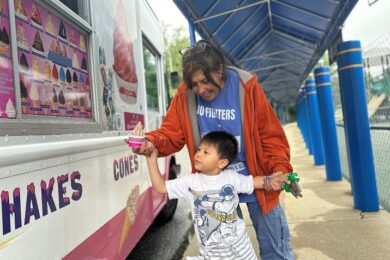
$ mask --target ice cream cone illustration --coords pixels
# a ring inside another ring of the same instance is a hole
[[[139,185],[136,185],[132,190],[128,198],[125,212],[125,216],[124,223],[122,229],[121,235],[118,252],[122,250],[124,243],[127,239],[129,230],[134,223],[135,222],[137,201],[139,197],[140,190]]]
[[[52,16],[50,15],[48,15],[46,23],[46,31],[51,34],[54,35],[56,34],[54,25],[52,20]]]
[[[50,82],[51,78],[51,68],[49,63],[47,62],[49,61],[45,61],[44,66],[44,70],[45,80],[49,82]]]
[[[27,109],[29,104],[27,102],[28,96],[28,92],[23,80],[20,80],[20,87],[21,97],[21,101],[22,113],[27,113]]]
[[[39,98],[39,93],[37,84],[33,83],[31,86],[29,96],[32,102],[32,107],[37,108],[39,108],[40,107],[39,102],[40,96]]]
[[[60,105],[59,109],[60,107],[60,114],[61,116],[65,116],[66,114],[66,110],[65,103],[66,103],[64,94],[62,89],[61,89],[58,95],[58,100]]]
[[[56,84],[58,83],[58,79],[59,77],[57,67],[54,63],[52,71],[52,75],[53,83]]]
[[[40,88],[40,99],[41,103],[40,106],[44,114],[47,115],[49,114],[50,104],[49,106],[50,94],[50,90],[48,86],[46,85],[41,85]]]
[[[58,109],[58,97],[56,92],[54,88],[52,88],[51,107],[52,110],[56,110],[54,111],[57,112],[59,111],[55,111]]]
[[[68,114],[73,114],[73,93],[69,92],[67,92],[66,94],[65,92],[66,106],[66,110]]]
[[[80,98],[80,113],[85,114],[86,110],[85,103],[85,101],[86,103],[85,98],[83,94]]]
[[[33,78],[37,80],[39,80],[41,77],[41,63],[39,59],[38,58],[34,58],[32,64],[32,68]]]
[[[63,67],[60,67],[59,75],[60,83],[61,86],[66,86],[65,82],[66,80],[65,71]]]
[[[73,74],[73,78],[72,76],[73,82],[73,87],[74,89],[78,89],[79,85],[78,87],[78,78],[76,73],[74,70]]]
[[[8,55],[10,40],[9,42],[9,37],[6,27],[5,29],[4,25],[2,30],[0,30],[0,54],[7,55]]]
[[[123,11],[123,5],[122,1],[118,1],[116,9],[115,24],[113,39],[113,46],[114,61],[113,68],[115,72],[117,85],[119,89],[119,94],[123,101],[130,104],[135,104],[137,101],[137,84],[138,86],[137,71],[134,57],[133,48],[133,42],[127,29],[125,19],[125,15]]]
[[[66,72],[66,85],[67,89],[72,89],[71,82],[72,84],[72,78],[71,73],[69,69],[67,69]]]
[[[10,118],[15,118],[16,116],[16,110],[14,105],[11,99],[12,98],[8,98],[8,100],[6,104],[6,107],[5,112],[7,113],[7,117]]]

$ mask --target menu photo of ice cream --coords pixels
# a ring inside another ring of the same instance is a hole
[[[28,51],[30,50],[30,44],[28,41],[27,36],[27,32],[29,29],[29,28],[26,24],[16,20],[16,25],[17,43],[18,49],[20,49]]]
[[[12,119],[16,118],[15,96],[14,87],[13,75],[12,62],[12,57],[10,47],[10,34],[8,2],[7,0],[0,0],[0,65],[1,63],[0,70],[0,118],[7,119]]]
[[[51,86],[48,84],[45,83],[40,85],[40,106],[41,110],[44,115],[49,115],[51,112],[50,102],[51,98]]]
[[[24,21],[28,21],[28,18],[26,10],[24,5],[24,1],[22,0],[15,0],[14,3],[15,12],[15,16],[19,19],[23,20]]]
[[[9,26],[9,21],[1,16],[0,17],[0,55],[8,57],[11,57],[10,48]],[[0,0],[1,3],[2,0]]]
[[[113,47],[114,63],[113,67],[115,74],[115,76],[121,99],[125,102],[129,104],[135,104],[137,101],[137,90],[138,82],[136,70],[136,66],[134,58],[133,43],[126,26],[125,16],[122,1],[118,1],[116,8],[115,23],[115,27],[113,37]]]
[[[66,114],[66,108],[65,104],[66,104],[64,92],[61,88],[58,93],[58,99],[60,115],[63,116],[67,115]]]
[[[90,96],[90,85],[89,78],[86,39],[85,35],[33,0],[14,0],[15,6],[15,24],[17,36],[18,55],[22,110],[23,114],[69,117],[92,118],[92,110]],[[7,37],[3,31],[0,22],[0,53],[3,39],[7,43]]]
[[[42,40],[45,35],[39,31],[37,30],[33,30],[33,36],[34,34],[32,41],[31,49],[34,54],[43,58],[46,58],[46,48],[44,47],[44,43]]]
[[[21,78],[20,76],[20,85],[21,103],[22,113],[25,114],[26,114],[28,109],[30,106],[29,100],[28,91],[26,87],[26,78],[22,76]]]
[[[43,32],[43,22],[40,13],[40,6],[33,2],[31,12],[31,25],[35,28]]]
[[[0,118],[6,118],[4,119],[11,118],[16,118],[16,109],[14,103],[14,99],[13,101],[11,97],[9,97],[6,102],[4,106],[0,106]]]
[[[40,112],[42,111],[40,105],[40,88],[41,84],[40,83],[32,82],[28,89],[28,95],[31,102],[31,104],[29,108],[32,113],[33,114],[37,115],[41,114]]]
[[[0,0],[0,56],[8,58],[11,58],[10,41],[10,33],[9,35],[10,29],[9,23],[8,8],[8,1],[4,0]]]
[[[8,1],[6,0],[0,0],[0,13],[4,15],[4,16],[8,16],[9,12],[8,11]]]

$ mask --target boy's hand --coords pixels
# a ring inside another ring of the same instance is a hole
[[[158,155],[158,151],[157,148],[153,147],[154,148],[149,148],[151,149],[149,155],[145,155],[147,160],[149,161],[150,160],[157,160]]]
[[[268,191],[277,191],[282,190],[284,183],[288,183],[289,184],[290,182],[287,177],[288,174],[286,174],[282,172],[276,172],[272,174],[271,173],[271,177],[269,180],[268,185],[264,188]]]

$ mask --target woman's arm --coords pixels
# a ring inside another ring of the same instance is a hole
[[[159,168],[158,169],[157,157],[158,153],[157,149],[153,146],[151,146],[150,145],[147,156],[144,152],[147,162],[153,189],[157,192],[162,193],[167,193],[166,185],[165,184],[165,180],[161,174]],[[143,136],[143,131],[141,122],[138,122],[136,126],[135,126],[133,130],[133,134],[137,136]],[[142,147],[146,146],[144,143]]]
[[[259,83],[255,83],[259,86],[254,89],[255,114],[259,116],[258,123],[259,121],[258,129],[260,136],[266,162],[265,164],[269,172],[273,173],[281,171],[287,173],[292,171],[292,167],[290,163],[290,148],[284,131],[277,117],[267,99]]]

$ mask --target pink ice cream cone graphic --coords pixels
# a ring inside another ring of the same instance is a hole
[[[124,222],[122,228],[121,237],[120,239],[118,251],[120,252],[122,250],[124,243],[126,240],[128,236],[129,229],[131,228],[135,221],[137,212],[136,211],[137,201],[139,197],[140,193],[140,189],[139,185],[136,185],[131,191],[127,200],[126,210]]]
[[[124,8],[121,0],[119,0],[116,9],[115,27],[114,32],[113,39],[113,45],[114,63],[113,67],[115,72],[116,80],[119,90],[120,96],[126,103],[133,104],[137,102],[137,88],[138,82],[137,78],[135,60],[134,62],[133,44],[126,27],[126,23],[125,19]]]

